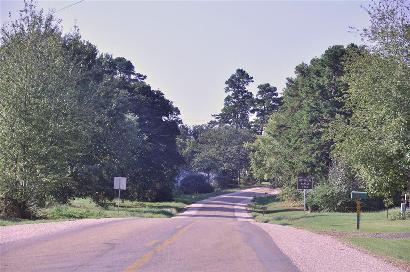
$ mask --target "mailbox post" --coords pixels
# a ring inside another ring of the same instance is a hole
[[[361,207],[361,200],[363,200],[367,198],[367,192],[352,191],[351,194],[351,199],[355,200],[356,204],[357,222],[356,221],[357,229],[358,231],[360,228]]]

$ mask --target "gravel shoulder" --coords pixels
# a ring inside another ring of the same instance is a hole
[[[251,222],[266,231],[281,250],[285,254],[290,258],[301,271],[306,272],[326,272],[330,271],[334,272],[357,271],[383,271],[396,272],[405,271],[393,265],[373,256],[340,241],[335,238],[325,235],[317,234],[306,230],[298,229],[292,227],[263,223]]]
[[[0,226],[0,246],[10,243],[18,242],[24,240],[39,238],[50,235],[55,234],[62,232],[70,231],[78,229],[103,223],[113,222],[117,221],[124,220],[124,218],[106,218],[102,219],[85,219],[69,221],[51,222],[47,223],[29,224],[16,225],[4,226]]]

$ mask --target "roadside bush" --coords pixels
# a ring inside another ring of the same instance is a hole
[[[209,193],[214,191],[214,189],[211,184],[209,184],[206,177],[202,175],[198,174],[193,174],[185,177],[181,180],[180,185],[180,190],[185,194],[205,193]]]
[[[335,160],[329,171],[328,180],[315,186],[314,188],[309,194],[307,201],[310,211],[338,211],[343,212],[350,211],[355,209],[355,205],[350,196],[351,190],[359,190],[359,181],[351,168],[343,162]]]
[[[33,219],[37,217],[37,213],[39,204],[43,204],[39,197],[35,193],[29,186],[22,187],[18,182],[10,179],[4,179],[0,178],[0,215],[6,217],[12,218]]]
[[[390,217],[390,220],[410,220],[410,212],[408,209],[403,215],[400,211],[395,212],[394,211]]]
[[[48,210],[42,215],[48,219],[79,219],[96,217],[100,217],[104,216],[103,211],[93,210],[83,208],[79,208],[71,207],[68,205],[58,205]]]
[[[319,210],[320,211],[345,211],[350,210],[353,208],[349,193],[345,188],[337,186],[333,184],[321,184],[316,186],[309,195],[307,202],[308,206],[309,206],[310,210],[315,211]]]
[[[285,186],[281,188],[281,193],[280,191],[279,197],[281,201],[285,201],[290,202],[297,203],[303,200],[303,194],[294,187],[289,186]]]
[[[37,217],[37,207],[30,200],[6,195],[2,195],[0,198],[0,215],[9,218],[33,219]]]
[[[232,187],[232,179],[230,176],[223,174],[216,174],[212,182],[213,185],[218,188],[222,189]]]
[[[95,192],[91,197],[91,198],[95,204],[96,203],[99,206],[105,209],[107,209],[109,205],[109,200],[105,194],[105,192]]]
[[[253,177],[249,171],[242,171],[241,176],[240,185],[247,186],[251,186],[257,184],[257,180]]]
[[[73,197],[78,189],[76,183],[73,178],[69,177],[62,177],[55,182],[51,188],[50,194],[54,199],[56,202],[64,204],[68,203]]]

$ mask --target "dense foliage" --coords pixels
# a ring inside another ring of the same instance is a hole
[[[210,177],[214,177],[217,187],[227,187],[239,184],[240,181],[245,179],[248,174],[247,172],[249,165],[249,153],[244,144],[253,140],[253,135],[249,130],[236,128],[231,126],[222,126],[218,127],[206,126],[194,127],[185,138],[181,146],[182,152],[185,156],[189,168],[196,171],[205,173]]]
[[[345,161],[352,165],[366,183],[366,188],[374,195],[389,197],[406,190],[406,182],[409,177],[410,149],[410,68],[403,65],[391,59],[383,58],[374,54],[364,54],[349,65],[350,72],[346,78],[349,83],[347,106],[354,113],[348,118],[341,118],[334,125],[334,134],[337,139],[335,154],[339,156]]]
[[[349,52],[359,50],[356,46],[350,45],[349,47],[333,46],[326,51],[321,58],[315,58],[309,64],[302,64],[296,67],[296,78],[289,79],[283,94],[283,105],[278,112],[273,113],[262,135],[257,137],[256,141],[250,146],[252,153],[252,169],[255,176],[260,179],[274,180],[278,185],[296,187],[296,176],[300,174],[307,174],[313,176],[316,181],[324,181],[327,177],[331,163],[331,148],[333,141],[327,133],[330,124],[335,118],[336,114],[346,115],[343,109],[344,104],[341,98],[347,89],[347,85],[342,78],[344,74],[343,62]]]
[[[359,174],[364,181],[370,193],[386,198],[390,198],[406,190],[410,190],[410,56],[410,5],[405,0],[375,2],[369,9],[371,20],[371,26],[363,32],[363,36],[372,42],[366,53],[354,56],[347,65],[349,71],[346,77],[349,87],[346,99],[346,108],[353,114],[348,118],[340,118],[334,125],[334,134],[337,139],[335,154],[350,164]]]
[[[145,76],[136,72],[132,63],[124,58],[99,53],[94,45],[81,39],[78,31],[63,35],[59,24],[52,15],[37,11],[32,3],[26,3],[18,19],[4,26],[1,31],[0,65],[0,205],[2,214],[21,217],[34,216],[36,208],[54,201],[65,202],[75,196],[91,196],[97,203],[113,197],[112,180],[114,176],[128,176],[128,188],[124,196],[131,199],[154,200],[171,198],[175,177],[182,159],[177,150],[176,138],[179,134],[179,111],[160,91],[154,90],[144,82]]]
[[[262,135],[257,137],[254,143],[250,145],[252,173],[259,179],[268,180],[282,186],[288,197],[296,196],[296,177],[301,174],[313,176],[316,186],[311,195],[310,203],[313,208],[324,210],[342,210],[349,205],[349,192],[354,189],[366,190],[371,196],[384,198],[386,203],[393,203],[395,198],[405,191],[410,189],[410,70],[409,62],[410,42],[410,7],[408,2],[400,0],[374,1],[367,10],[370,16],[371,26],[363,31],[363,38],[370,42],[368,47],[359,47],[351,45],[345,48],[338,46],[331,47],[319,58],[314,58],[310,63],[297,66],[295,70],[296,77],[289,79],[283,94],[283,106],[271,115]],[[334,179],[335,173],[345,178],[340,180]]]
[[[191,174],[183,178],[180,182],[180,190],[185,194],[193,194],[206,193],[210,193],[214,191],[214,187],[212,186],[204,175],[198,174]]]
[[[206,173],[216,186],[221,187],[228,187],[243,184],[254,184],[256,181],[252,176],[250,172],[250,151],[246,146],[254,141],[256,135],[262,133],[263,127],[271,114],[277,111],[282,102],[282,98],[278,96],[277,88],[267,83],[259,85],[257,93],[255,97],[248,87],[255,80],[243,69],[237,69],[229,78],[226,82],[225,92],[227,93],[221,113],[213,116],[216,118],[207,124],[190,127],[184,126],[180,126],[181,134],[178,141],[179,148],[181,153],[185,159],[186,167],[190,170]]]
[[[96,46],[82,39],[78,29],[68,34],[63,34],[59,23],[54,16],[37,10],[31,2],[27,2],[18,19],[3,26],[1,30],[0,51],[0,215],[23,217],[34,216],[37,208],[55,202],[65,203],[75,196],[90,197],[102,206],[106,200],[114,197],[112,182],[114,176],[128,177],[127,190],[122,194],[124,198],[153,201],[171,199],[175,184],[175,178],[181,170],[201,172],[182,181],[181,189],[186,192],[213,191],[210,184],[225,187],[258,181],[268,181],[282,188],[282,197],[294,200],[301,197],[296,188],[297,175],[307,175],[313,178],[316,187],[310,194],[309,202],[311,209],[345,211],[352,205],[349,196],[350,190],[366,190],[371,196],[383,199],[387,207],[410,186],[410,4],[404,0],[374,1],[367,9],[370,19],[370,27],[361,32],[367,45],[330,46],[321,56],[296,66],[294,78],[288,78],[286,86],[280,96],[276,87],[268,83],[260,84],[253,94],[250,88],[255,79],[243,69],[237,69],[226,81],[224,106],[210,123],[191,127],[183,125],[179,117],[179,110],[158,90],[153,89],[145,82],[146,76],[138,72],[128,59],[98,52]]]
[[[221,111],[221,113],[215,116],[219,124],[228,124],[237,128],[243,129],[251,127],[249,117],[253,103],[253,94],[247,89],[248,85],[255,81],[253,79],[244,69],[237,69],[235,73],[231,75],[229,79],[224,83],[226,84],[225,91],[227,95],[224,100],[224,106]]]
[[[282,104],[282,96],[280,98],[276,87],[273,86],[267,83],[257,86],[258,90],[253,102],[253,106],[250,112],[255,114],[253,124],[253,128],[257,134],[262,134],[264,127],[268,121],[269,117],[275,112],[277,111]]]

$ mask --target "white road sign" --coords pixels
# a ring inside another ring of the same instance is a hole
[[[126,190],[126,178],[124,177],[114,177],[114,189]]]

